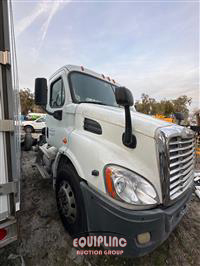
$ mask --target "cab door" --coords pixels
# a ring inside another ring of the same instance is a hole
[[[66,111],[66,106],[70,104],[71,102],[71,98],[69,89],[68,84],[67,75],[68,71],[66,70],[62,70],[50,80],[49,84],[48,93],[48,97],[47,110],[50,112],[55,114],[55,113],[59,111],[59,113],[58,117],[55,115],[50,115],[48,114],[46,118],[47,131],[47,140],[50,145],[55,146],[58,148],[64,145],[65,146],[67,147],[68,143],[68,124],[69,118]]]

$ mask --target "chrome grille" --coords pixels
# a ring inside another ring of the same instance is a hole
[[[170,200],[174,200],[176,198],[186,190],[192,182],[194,174],[194,166],[195,154],[194,150],[195,146],[195,142],[193,137],[185,138],[180,137],[182,136],[174,136],[176,137],[169,138],[168,146],[169,158],[169,192]]]

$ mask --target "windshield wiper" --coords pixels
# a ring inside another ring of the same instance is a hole
[[[105,105],[109,105],[104,103],[103,102],[97,101],[81,101],[78,103],[89,103],[94,104]]]

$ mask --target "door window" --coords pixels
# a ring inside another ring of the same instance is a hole
[[[38,119],[37,118],[36,122],[45,122],[45,117],[42,117]]]
[[[64,87],[63,83],[62,78],[59,78],[51,84],[50,95],[50,106],[53,108],[58,108],[63,106],[65,101],[65,94]]]

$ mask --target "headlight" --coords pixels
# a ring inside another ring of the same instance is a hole
[[[106,167],[104,175],[107,193],[113,198],[130,204],[139,205],[153,205],[158,203],[158,197],[156,192],[153,186],[147,181],[139,175],[131,171],[121,167],[113,165],[110,165]]]

